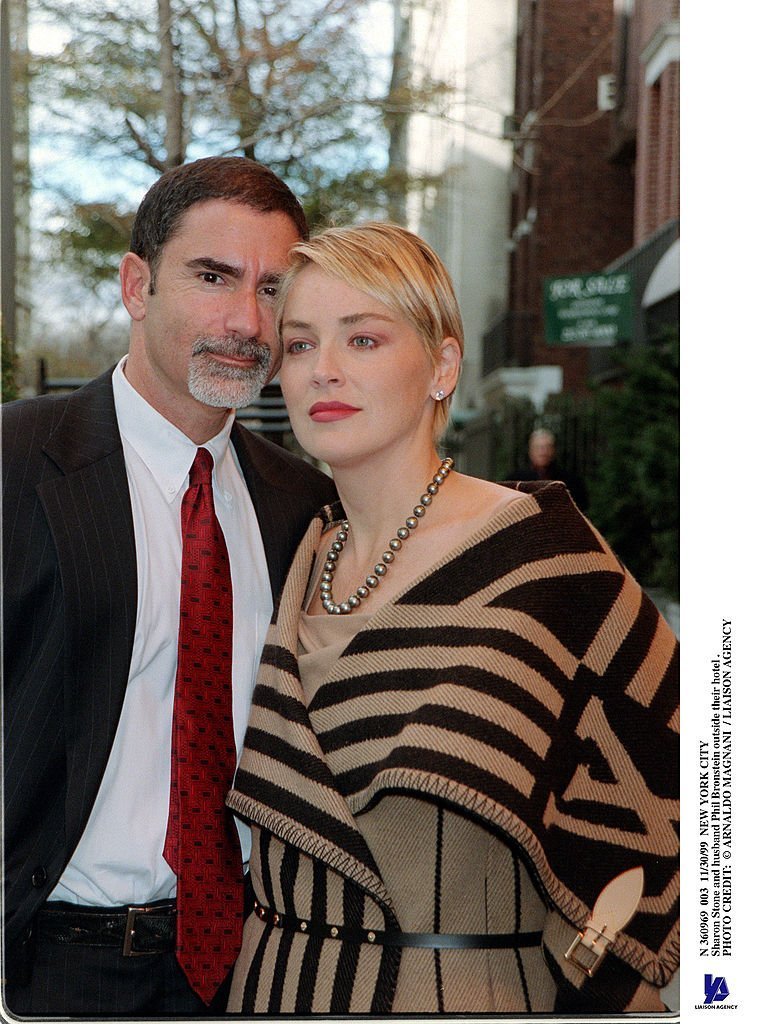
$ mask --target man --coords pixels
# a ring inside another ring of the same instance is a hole
[[[556,440],[554,434],[548,429],[540,428],[532,431],[528,440],[528,464],[516,469],[509,479],[524,481],[545,480],[558,480],[564,482],[568,488],[574,501],[583,510],[586,506],[586,489],[580,477],[574,472],[568,472],[558,462],[556,456]]]
[[[230,566],[216,636],[227,652],[214,657],[230,750],[219,769],[233,771],[233,747],[242,743],[256,669],[273,606],[298,540],[315,509],[333,497],[332,483],[314,469],[234,422],[234,409],[253,400],[279,360],[271,306],[290,246],[307,233],[302,209],[286,185],[267,169],[245,158],[208,158],[168,171],[150,189],[140,206],[120,275],[123,302],[131,318],[129,354],[115,369],[68,396],[47,396],[10,404],[3,415],[4,529],[5,947],[6,1005],[17,1014],[198,1015],[221,1008],[223,962],[207,970],[182,959],[187,941],[198,944],[200,925],[182,938],[182,852],[185,832],[205,848],[212,826],[193,832],[180,803],[193,786],[172,787],[172,764],[186,764],[176,739],[192,679],[183,670],[191,643],[184,627],[187,569],[209,593],[215,579],[201,568],[202,555],[183,556],[194,535],[179,522],[192,498],[212,533],[202,558],[227,557]],[[226,900],[241,892],[241,859],[248,856],[246,828],[237,843],[234,822],[227,818],[219,855],[236,859]],[[198,724],[199,708],[185,710],[208,745],[212,726]],[[203,913],[188,881],[188,915]],[[220,915],[223,897],[211,891],[212,908]]]

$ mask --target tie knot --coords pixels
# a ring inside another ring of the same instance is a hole
[[[208,450],[204,448],[198,448],[194,461],[191,468],[189,480],[191,486],[206,484],[211,484],[211,477],[213,465],[213,460],[212,456]]]

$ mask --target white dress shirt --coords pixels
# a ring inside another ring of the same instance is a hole
[[[168,817],[172,719],[177,657],[181,561],[180,509],[197,446],[146,402],[125,379],[122,361],[113,374],[114,395],[129,484],[136,546],[138,586],[137,618],[127,689],[115,740],[93,810],[82,838],[50,898],[84,905],[109,906],[146,903],[175,896],[176,879],[162,854]],[[233,716],[237,752],[243,743],[257,669],[273,608],[268,570],[257,518],[230,437],[233,413],[219,434],[202,445],[212,453],[215,507],[228,547],[233,589]],[[249,828],[238,821],[245,864],[249,856]]]

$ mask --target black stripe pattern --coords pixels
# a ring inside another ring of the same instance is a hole
[[[267,847],[293,847],[309,867],[297,882],[296,914],[316,920],[313,864],[340,893],[340,917],[329,903],[327,920],[353,919],[358,927],[396,930],[408,911],[406,896],[431,904],[454,883],[454,868],[421,869],[422,894],[391,893],[386,885],[388,846],[401,841],[379,823],[385,806],[406,798],[413,819],[424,802],[476,825],[502,843],[514,865],[507,884],[510,919],[498,932],[518,927],[514,877],[531,878],[555,920],[543,940],[554,970],[515,954],[513,1010],[551,1010],[558,998],[606,1009],[645,1008],[641,993],[667,983],[678,962],[678,700],[677,643],[657,611],[557,483],[508,505],[473,537],[377,613],[358,632],[306,707],[296,661],[298,617],[322,524],[315,520],[295,559],[266,648],[231,807],[257,825]],[[400,962],[380,964],[389,951],[355,947],[330,954],[328,940],[302,939],[307,951],[284,967],[299,1012],[415,1011],[458,1012],[446,957],[467,954],[438,952],[432,991],[414,1006],[399,1004]],[[585,987],[563,961],[558,944],[584,924],[599,893],[614,876],[635,865],[644,868],[645,886],[639,910],[613,947],[613,968],[603,976],[623,978],[613,989],[597,978]],[[239,964],[262,948],[277,968],[286,955],[282,941],[253,923]],[[266,1000],[263,978],[239,968],[237,975],[256,1012],[287,1004]],[[430,832],[433,858],[447,848],[448,815]],[[285,910],[270,878],[259,880],[260,901]],[[420,931],[473,931],[430,920]],[[505,1005],[488,996],[478,1009],[495,1010]],[[651,993],[646,1008],[661,1008]]]

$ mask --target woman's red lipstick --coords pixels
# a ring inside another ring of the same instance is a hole
[[[309,410],[309,414],[312,419],[317,422],[331,422],[344,419],[359,411],[356,407],[339,402],[317,402],[312,405]]]

